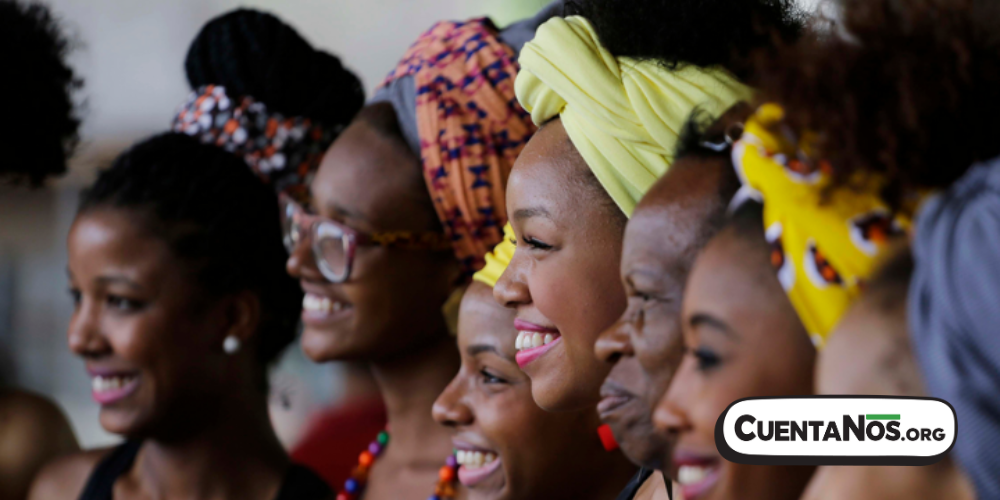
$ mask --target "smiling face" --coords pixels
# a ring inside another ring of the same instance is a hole
[[[290,274],[299,279],[306,294],[302,318],[304,326],[302,341],[305,353],[315,361],[346,360],[376,360],[394,356],[446,337],[447,329],[441,310],[459,275],[458,264],[452,253],[365,246],[358,246],[350,277],[346,283],[335,284],[325,280],[316,265],[307,239],[292,252],[287,265]],[[363,233],[390,231],[431,232],[441,229],[421,173],[419,162],[402,140],[383,130],[392,126],[375,124],[395,120],[392,108],[362,111],[373,118],[357,118],[337,140],[325,156],[311,187],[314,208],[320,216],[335,220]]]
[[[618,276],[624,220],[624,216],[599,186],[558,120],[554,120],[534,135],[514,165],[507,189],[507,208],[517,240],[517,248],[509,265],[494,289],[496,300],[516,310],[520,349],[517,361],[532,380],[533,395],[538,405],[553,412],[591,407],[599,401],[599,388],[610,367],[596,358],[593,351],[596,339],[625,309],[625,298]]]
[[[209,418],[218,404],[218,395],[232,389],[228,384],[232,360],[221,348],[227,332],[224,313],[202,293],[186,265],[175,258],[165,242],[142,231],[139,217],[125,210],[96,209],[81,214],[73,224],[68,241],[70,284],[75,306],[68,332],[70,349],[85,360],[87,370],[93,380],[93,396],[101,405],[100,422],[108,432],[133,437],[174,434]]]
[[[684,284],[697,253],[721,225],[725,209],[724,194],[735,181],[725,156],[708,157],[691,155],[677,160],[666,175],[658,181],[638,206],[626,229],[621,268],[621,275],[629,304],[621,318],[598,339],[595,351],[598,357],[614,367],[602,386],[602,400],[598,407],[603,421],[611,426],[624,452],[636,463],[668,471],[671,451],[667,436],[654,430],[651,421],[652,408],[669,386],[683,352],[680,318]]]
[[[469,498],[475,500],[566,498],[592,498],[595,491],[594,481],[608,477],[610,454],[604,451],[595,433],[599,422],[593,410],[552,413],[543,410],[532,400],[530,379],[517,367],[513,342],[517,333],[513,327],[514,311],[498,306],[486,284],[473,283],[463,297],[460,314],[458,343],[462,358],[461,370],[437,400],[433,409],[435,420],[453,429],[453,439],[461,467],[458,474],[459,480],[468,488]]]
[[[698,257],[690,275],[684,299],[682,323],[686,353],[667,393],[656,408],[653,423],[676,437],[671,475],[681,483],[684,499],[773,499],[797,499],[814,469],[806,467],[783,467],[739,465],[723,460],[717,451],[714,438],[717,419],[732,402],[747,397],[806,395],[811,393],[815,351],[771,267],[758,212],[755,223],[743,228],[731,225],[712,240]]]

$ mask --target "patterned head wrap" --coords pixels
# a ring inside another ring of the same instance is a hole
[[[411,76],[416,87],[416,114],[424,176],[439,217],[452,240],[456,256],[469,276],[483,266],[483,254],[501,239],[501,227],[506,223],[505,196],[506,181],[515,160],[535,129],[527,114],[517,102],[514,93],[514,78],[518,70],[512,49],[498,40],[495,28],[484,18],[464,22],[441,21],[425,33],[411,46],[395,70],[388,76],[383,86],[399,78]]]
[[[752,91],[723,69],[697,67],[690,64],[672,71],[654,62],[615,57],[601,46],[591,25],[584,17],[553,18],[539,28],[535,38],[523,48],[519,60],[523,68],[516,81],[517,97],[537,125],[559,116],[571,140],[606,191],[627,216],[631,215],[639,199],[670,166],[678,136],[693,109],[698,107],[715,116],[719,116],[735,103],[751,97]]]
[[[953,453],[974,484],[978,498],[1000,498],[1000,457],[996,454],[1000,443],[1000,401],[997,397],[997,389],[1000,385],[1000,338],[996,335],[1000,322],[1000,199],[1000,158],[973,167],[947,191],[925,203],[918,214],[912,246],[916,266],[911,281],[908,298],[908,322],[912,343],[930,395],[946,400],[955,408],[959,428]]]
[[[902,214],[894,214],[878,195],[882,187],[881,179],[869,176],[852,189],[829,190],[829,165],[824,162],[814,163],[807,154],[809,139],[799,141],[783,123],[784,110],[776,104],[765,104],[745,123],[745,132],[732,151],[734,165],[744,184],[741,194],[763,201],[766,239],[772,246],[772,260],[781,283],[815,344],[820,347],[859,293],[862,284],[873,272],[878,257],[890,236],[901,233],[909,227],[909,219]]]
[[[286,193],[303,202],[308,198],[308,186],[326,150],[344,126],[328,127],[304,117],[286,117],[279,113],[271,113],[265,104],[249,96],[228,96],[224,86],[208,85],[195,90],[180,108],[173,122],[172,130],[198,138],[202,143],[218,146],[244,159],[256,174],[266,182],[272,183],[276,191]]]

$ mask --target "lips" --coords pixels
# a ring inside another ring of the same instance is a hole
[[[455,441],[454,445],[456,449],[456,461],[460,466],[457,473],[459,481],[466,487],[472,487],[486,480],[500,469],[501,461],[499,454],[492,450],[473,446],[463,442]]]
[[[602,399],[597,406],[597,410],[602,421],[607,419],[616,410],[634,400],[635,396],[622,388],[615,382],[608,380],[601,386],[600,394]]]
[[[95,401],[103,406],[111,405],[120,401],[126,398],[136,391],[139,385],[140,379],[138,374],[134,372],[115,372],[105,371],[97,372],[91,371],[92,383],[92,396]]]
[[[560,333],[557,329],[542,326],[519,319],[515,319],[514,325],[518,332],[515,342],[515,347],[518,351],[515,358],[519,366],[523,367],[540,357],[560,343],[561,339]]]
[[[694,500],[706,497],[707,495],[717,483],[720,476],[720,461],[715,457],[682,452],[677,450],[673,458],[677,481],[680,485],[684,500]]]

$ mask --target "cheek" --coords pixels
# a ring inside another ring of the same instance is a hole
[[[684,352],[683,339],[679,325],[679,313],[667,310],[661,306],[657,306],[644,311],[641,324],[632,330],[633,334],[631,340],[636,357],[650,380],[654,380],[665,387],[669,382],[679,365]]]

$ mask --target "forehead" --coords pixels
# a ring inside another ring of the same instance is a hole
[[[599,208],[587,194],[584,182],[589,172],[588,166],[570,141],[560,121],[555,119],[538,131],[527,144],[515,163],[508,184],[508,211],[516,220],[518,209],[540,208],[552,215],[554,220],[568,221],[573,214],[579,214],[581,210],[595,210]]]
[[[752,247],[753,242],[745,242],[729,228],[723,231],[711,239],[703,251],[698,254],[691,272],[685,293],[685,310],[699,309],[704,310],[710,309],[721,315],[737,311],[763,317],[773,313],[781,308],[777,306],[784,298],[784,292],[767,258],[766,251]]]
[[[96,209],[81,214],[73,224],[68,241],[70,268],[76,273],[97,266],[104,268],[110,266],[123,274],[136,275],[159,274],[168,262],[172,262],[174,258],[165,242],[142,229],[140,216],[118,209]]]
[[[422,230],[432,216],[429,196],[421,174],[419,160],[408,149],[385,136],[363,120],[355,120],[334,143],[325,155],[311,187],[315,209],[325,216],[355,216],[368,224],[370,229],[401,229]]]
[[[517,333],[513,325],[515,310],[506,308],[497,303],[493,296],[492,289],[484,284],[474,282],[467,290],[462,299],[459,318],[459,345],[462,350],[471,345],[490,345],[502,354],[511,358],[515,355],[514,348],[514,343]]]
[[[677,161],[668,173],[656,183],[641,201],[626,228],[623,255],[623,266],[638,260],[655,260],[665,266],[682,265],[689,268],[697,252],[710,236],[714,229],[714,219],[722,216],[723,207],[719,193],[722,169],[726,168],[726,159],[693,157],[687,157]]]

